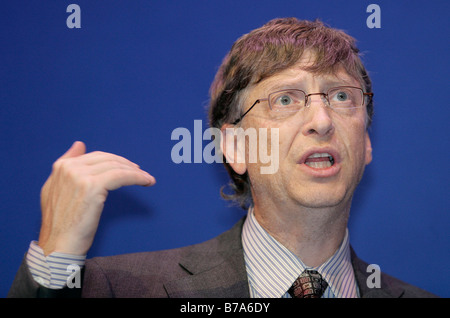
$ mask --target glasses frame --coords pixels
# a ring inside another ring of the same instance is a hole
[[[327,93],[312,93],[308,94],[302,90],[298,89],[291,89],[303,92],[305,96],[305,107],[309,107],[308,104],[308,100],[309,96],[320,95],[324,97],[327,102],[327,106],[330,107],[329,96],[329,92],[336,89],[343,88],[353,88],[357,89],[361,91],[363,96],[363,100],[362,105],[355,107],[356,108],[367,106],[371,101],[374,95],[374,92],[364,92],[360,87],[348,86],[336,86],[338,87],[333,87],[328,90]],[[257,99],[247,111],[243,114],[237,120],[232,123],[234,125],[238,124],[244,117],[246,115],[259,103],[265,101],[269,101],[270,95],[280,92],[285,91],[290,89],[286,89],[270,93],[267,98]],[[368,96],[368,100],[365,99],[364,96]],[[269,108],[272,110],[270,103],[269,104]]]

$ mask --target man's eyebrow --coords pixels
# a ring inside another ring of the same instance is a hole
[[[332,79],[325,79],[324,82],[329,82],[338,85],[354,85],[356,80],[357,83],[357,79],[349,75],[343,75],[345,76],[340,75],[342,76],[336,76]]]
[[[280,90],[287,89],[298,89],[306,91],[306,83],[303,81],[295,80],[291,81],[287,81],[279,82],[280,81],[264,83],[263,89],[269,93]],[[319,86],[324,89],[328,89],[333,87],[342,86],[353,86],[356,84],[352,78],[340,78],[338,79],[329,79],[319,80]]]
[[[290,79],[279,80],[275,79],[271,79],[262,83],[262,89],[269,93],[280,90],[287,89],[305,89],[305,82],[303,79],[303,81],[299,79],[294,79],[288,80]]]
[[[267,91],[268,91],[268,93],[280,90],[287,89],[300,89],[305,90],[304,83],[303,83],[296,81],[294,82],[284,82],[282,83],[278,82],[271,85],[268,85],[263,88]]]

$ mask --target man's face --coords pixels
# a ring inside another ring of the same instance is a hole
[[[272,113],[266,100],[258,104],[242,119],[242,128],[258,128],[279,129],[279,147],[270,151],[279,151],[279,170],[273,174],[261,174],[261,163],[247,163],[243,166],[231,165],[239,173],[247,169],[252,185],[252,192],[255,206],[262,205],[275,207],[293,205],[315,208],[339,206],[349,207],[353,193],[363,174],[364,168],[372,159],[371,143],[366,128],[366,107],[356,109],[350,113],[344,114],[327,107],[320,95],[309,96],[308,107],[297,112],[284,115]],[[315,75],[300,68],[309,61],[304,59],[296,65],[264,80],[250,89],[246,95],[244,111],[257,99],[267,98],[269,93],[288,88],[303,89],[307,94],[325,92],[330,88],[338,86],[353,86],[360,87],[359,83],[342,69],[333,75]],[[333,160],[317,159],[317,155],[332,155]]]

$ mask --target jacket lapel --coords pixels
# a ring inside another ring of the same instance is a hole
[[[195,270],[191,275],[184,278],[166,283],[165,287],[169,297],[176,298],[220,298],[227,297],[236,298],[249,297],[249,291],[245,266],[241,265],[242,251],[237,251],[224,259],[219,264],[198,272]],[[186,263],[180,265],[190,271],[194,270]]]
[[[249,298],[249,290],[243,250],[241,240],[242,227],[244,219],[242,219],[230,230],[219,236],[207,242],[194,246],[193,250],[180,261],[179,265],[185,269],[190,275],[164,284],[169,297],[178,298],[220,298],[224,297],[239,298]]]
[[[246,218],[242,218],[231,230],[211,240],[193,247],[189,254],[185,256],[179,264],[189,275],[179,279],[165,283],[164,286],[169,297],[178,298],[246,298],[250,297],[243,250],[241,240],[242,226]],[[381,273],[381,288],[369,288],[367,282],[371,273],[367,272],[368,264],[357,257],[353,249],[351,247],[351,258],[357,284],[362,298],[398,298],[404,294],[404,289],[387,275]]]
[[[368,288],[367,280],[372,273],[371,272],[367,272],[368,264],[357,257],[353,249],[351,247],[351,257],[356,280],[359,288],[361,298],[397,298],[401,297],[404,293],[404,289],[392,280],[386,275],[382,273],[380,274],[381,276],[380,288]]]

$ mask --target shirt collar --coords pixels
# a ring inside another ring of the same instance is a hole
[[[298,257],[279,242],[260,226],[253,213],[253,209],[249,209],[248,216],[243,226],[242,239],[247,272],[249,283],[261,297],[268,298],[278,298],[283,297],[292,284],[303,271],[308,268]],[[345,236],[341,245],[332,257],[330,257],[325,263],[313,269],[318,271],[328,283],[329,287],[327,291],[330,297],[357,297],[357,292],[356,283],[352,266],[350,254],[348,230],[346,230]]]

